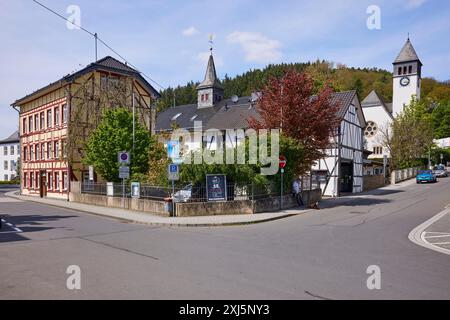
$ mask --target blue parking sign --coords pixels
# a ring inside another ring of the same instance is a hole
[[[169,164],[168,167],[168,179],[172,181],[179,180],[179,165],[177,164]]]

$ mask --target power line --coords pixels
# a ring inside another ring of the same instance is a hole
[[[34,2],[67,22],[68,22],[92,36],[101,43],[107,48],[111,51],[117,56],[122,59],[125,63],[129,65],[149,80],[155,84],[162,89],[165,90],[166,88],[150,77],[143,72],[139,71],[137,67],[131,63],[105,42],[105,41],[98,37],[97,33],[94,33],[84,28],[72,21],[71,21],[62,15],[52,9],[48,7],[36,0],[32,0]]]

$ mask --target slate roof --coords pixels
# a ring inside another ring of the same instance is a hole
[[[390,114],[392,114],[392,103],[386,103],[384,99],[374,90],[372,90],[361,103],[361,106],[364,108],[368,107],[381,106]]]
[[[218,80],[216,71],[214,61],[212,54],[209,57],[208,63],[204,79],[199,85],[197,88],[199,89],[204,88],[208,88],[212,87],[219,88],[223,89],[223,88],[219,80]]]
[[[190,119],[196,114],[195,121],[202,121],[203,130],[213,128],[221,130],[230,129],[236,129],[240,128],[244,129],[248,127],[247,118],[252,117],[258,119],[259,117],[255,104],[251,102],[251,97],[242,97],[235,103],[230,100],[223,100],[214,107],[197,109],[197,104],[186,105],[169,108],[163,111],[159,112],[156,118],[156,132],[171,130],[172,124],[176,124],[178,128],[192,129],[194,125],[194,121]],[[339,118],[343,118],[349,106],[352,102],[356,94],[355,90],[350,91],[333,93],[331,99],[333,103],[339,103],[337,114]],[[178,113],[183,113],[174,121],[170,120]]]
[[[19,132],[18,130],[16,131],[8,137],[6,139],[0,140],[0,144],[13,143],[18,143],[20,141],[19,138]]]
[[[67,75],[54,82],[37,90],[32,93],[25,96],[17,100],[10,105],[17,106],[23,103],[27,102],[28,99],[32,98],[36,98],[44,94],[48,91],[58,87],[65,83],[71,82],[73,80],[89,72],[96,70],[101,70],[109,72],[112,72],[134,76],[139,80],[146,89],[156,97],[160,97],[159,92],[155,89],[151,85],[138,71],[110,56],[107,56],[99,60],[90,64],[84,68],[76,72]]]
[[[394,62],[394,64],[397,63],[420,60],[409,38],[408,38],[406,42],[397,57]]]

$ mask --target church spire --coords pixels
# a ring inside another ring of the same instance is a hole
[[[211,51],[209,58],[205,75],[204,80],[199,84],[198,89],[211,87],[222,88],[222,86],[218,80],[216,70],[213,56]]]
[[[408,32],[408,37],[406,42],[395,60],[394,63],[397,63],[409,61],[415,61],[420,60],[411,42],[409,37],[409,33]]]
[[[198,101],[197,99],[198,108],[211,107],[215,105],[223,99],[224,91],[223,87],[218,79],[217,75],[213,56],[212,51],[212,39],[210,36],[210,53],[204,79],[198,86],[197,89]]]

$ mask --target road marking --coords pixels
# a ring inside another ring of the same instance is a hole
[[[434,223],[450,212],[450,208],[446,208],[445,210],[439,213],[428,220],[424,222],[415,228],[410,232],[408,236],[409,240],[416,244],[429,249],[445,254],[450,255],[450,250],[434,245],[426,240],[424,235],[426,234],[425,230]]]
[[[449,237],[450,237],[450,234],[449,233],[437,235],[427,236],[425,236],[425,234],[428,234],[428,232],[424,232],[424,236],[425,239],[434,238]]]
[[[13,229],[17,232],[24,232],[19,228],[17,227],[3,219],[1,219],[2,222],[9,227]],[[4,233],[10,233],[11,231],[7,232],[1,232]]]
[[[443,245],[450,244],[450,242],[442,242],[438,243],[431,243],[434,245]]]

